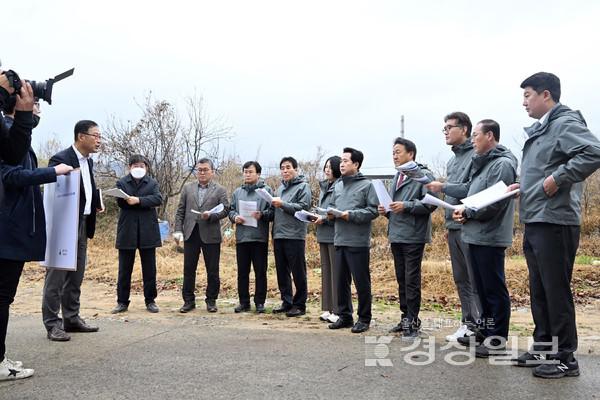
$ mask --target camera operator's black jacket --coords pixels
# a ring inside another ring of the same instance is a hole
[[[31,135],[33,124],[32,111],[16,111],[13,124],[9,129],[3,116],[0,117],[0,159],[10,165],[20,165],[29,149],[31,142]],[[0,179],[0,206],[2,205],[4,197],[4,186]]]

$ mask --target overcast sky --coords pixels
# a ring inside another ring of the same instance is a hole
[[[444,163],[452,154],[441,133],[444,115],[457,110],[466,112],[474,122],[488,117],[500,122],[502,142],[520,157],[523,128],[533,123],[522,107],[521,80],[538,71],[554,72],[562,80],[562,103],[582,111],[592,132],[600,133],[600,109],[596,95],[600,86],[600,1],[497,1],[490,5],[484,1],[299,1],[98,1],[4,1],[2,8],[0,59],[4,69],[14,69],[25,79],[44,80],[73,67],[75,75],[55,85],[52,106],[42,103],[42,120],[35,132],[34,149],[56,133],[65,146],[72,142],[72,128],[79,119],[91,119],[103,126],[112,114],[122,120],[138,120],[140,113],[136,105],[150,89],[155,97],[183,105],[182,97],[200,93],[211,118],[221,117],[236,135],[226,147],[245,161],[258,155],[262,165],[276,165],[282,156],[292,155],[301,160],[313,159],[319,144],[329,155],[340,154],[343,146],[351,146],[364,151],[363,173],[394,172],[391,157],[392,140],[400,133],[401,114],[405,119],[405,137],[417,143],[418,161],[428,164]]]

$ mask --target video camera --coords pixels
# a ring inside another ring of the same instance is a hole
[[[51,104],[51,96],[54,83],[64,79],[74,74],[74,68],[73,68],[45,81],[41,81],[39,82],[26,80],[32,87],[34,97],[44,100],[49,104]],[[9,82],[10,87],[14,88],[14,93],[10,94],[5,89],[0,87],[0,104],[4,104],[10,96],[14,96],[16,93],[20,93],[22,86],[21,78],[12,70],[11,70],[1,72],[5,75]]]

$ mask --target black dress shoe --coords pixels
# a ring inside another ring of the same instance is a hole
[[[64,330],[67,332],[84,332],[82,333],[96,332],[100,329],[98,328],[100,327],[87,325],[83,320],[79,319],[74,323],[66,324],[65,322],[64,326]]]
[[[158,313],[159,311],[159,309],[155,303],[154,302],[146,305],[147,310],[152,313]]]
[[[458,343],[464,346],[470,347],[472,343],[476,346],[480,345],[485,341],[486,337],[480,332],[476,332],[474,335],[462,337],[458,337],[457,340]]]
[[[234,308],[234,312],[237,313],[241,313],[246,312],[251,310],[251,308],[250,304],[239,304],[238,306]]]
[[[110,312],[113,314],[122,313],[127,311],[129,306],[123,303],[118,303],[117,307],[113,310]]]
[[[552,379],[561,378],[567,376],[579,376],[580,373],[577,360],[573,357],[571,361],[565,362],[558,360],[547,360],[546,363],[540,365],[534,368],[532,372],[534,376],[542,378],[548,378]]]
[[[510,359],[513,365],[521,367],[532,367],[530,368],[536,367],[546,362],[544,355],[533,354],[527,351],[517,358]]]
[[[287,306],[283,305],[281,306],[273,309],[273,313],[276,314],[281,313],[285,313],[291,310],[292,307],[291,306]]]
[[[214,299],[206,299],[205,301],[206,303],[207,311],[213,313],[218,311],[218,308],[216,304],[216,300]]]
[[[286,316],[289,317],[297,317],[305,314],[306,312],[297,308],[292,308],[292,309],[287,312],[286,311]]]
[[[475,356],[478,358],[488,358],[491,356],[502,356],[506,354],[506,350],[505,345],[506,341],[495,338],[490,339],[492,340],[485,341],[481,344],[475,347]]]
[[[402,324],[403,323],[399,323],[398,325],[394,327],[389,330],[389,333],[394,333],[403,332],[404,328]]]
[[[196,306],[195,301],[185,301],[184,304],[179,310],[182,313],[187,313],[196,308]]]
[[[55,341],[69,341],[70,337],[64,330],[61,326],[53,326],[52,328],[48,330],[47,336],[50,340]]]
[[[347,320],[345,321],[340,318],[335,323],[328,325],[329,329],[334,329],[349,328],[353,326],[354,324],[353,320]]]
[[[264,304],[257,304],[255,305],[256,311],[256,313],[264,313],[266,312]]]
[[[359,321],[352,327],[351,332],[354,333],[360,333],[364,332],[368,330],[370,325],[361,321]]]

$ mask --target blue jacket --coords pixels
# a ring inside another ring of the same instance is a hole
[[[40,261],[45,259],[46,236],[44,208],[40,185],[56,181],[56,173],[54,168],[37,168],[37,159],[31,147],[20,165],[12,166],[2,163],[2,178],[5,188],[5,200],[0,211],[0,258],[22,261]]]

